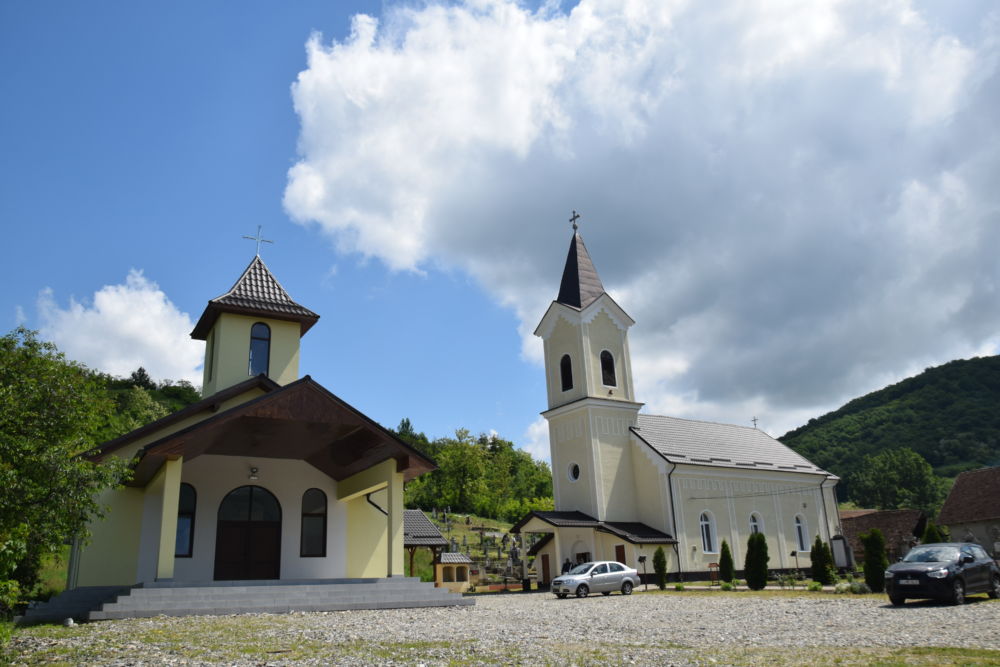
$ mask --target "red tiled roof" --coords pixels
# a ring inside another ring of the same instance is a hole
[[[945,525],[991,520],[1000,518],[1000,466],[963,472],[959,474],[940,512],[938,522]]]

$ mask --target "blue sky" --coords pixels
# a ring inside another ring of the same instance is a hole
[[[159,378],[199,378],[200,348],[185,338],[207,300],[227,290],[253,256],[253,243],[240,239],[264,225],[264,260],[295,299],[323,316],[304,340],[302,370],[387,427],[406,417],[432,437],[494,430],[541,456],[547,454],[540,347],[530,334],[555,292],[570,237],[569,212],[582,211],[583,234],[606,287],[638,323],[631,332],[637,394],[651,412],[747,424],[754,415],[775,436],[856,396],[949,359],[998,352],[1000,196],[999,12],[991,2],[941,3],[685,3],[588,1],[538,7],[487,0],[467,3],[8,2],[0,4],[0,213],[6,252],[0,327],[35,327],[85,364],[122,375],[141,363]]]

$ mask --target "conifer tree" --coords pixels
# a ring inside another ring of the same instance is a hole
[[[661,546],[656,549],[653,558],[653,565],[657,584],[660,590],[664,590],[666,588],[667,578],[667,568],[665,552],[662,546]]]
[[[864,559],[863,566],[865,582],[873,592],[882,592],[884,588],[884,573],[889,564],[885,551],[885,540],[880,530],[873,528],[870,532],[861,534],[860,538],[864,551]]]
[[[817,533],[816,538],[810,552],[811,564],[811,576],[813,580],[824,585],[828,585],[833,583],[832,570],[832,559],[830,549]]]
[[[725,539],[723,539],[721,545],[719,564],[719,568],[720,580],[726,582],[730,582],[735,579],[735,569],[734,562],[730,547]]]
[[[946,538],[932,520],[928,520],[925,530],[921,538],[921,543],[925,544],[932,543],[938,543],[946,541]]]
[[[769,559],[766,539],[763,533],[754,533],[749,537],[745,562],[745,575],[748,587],[752,590],[762,590],[767,584],[767,567]]]

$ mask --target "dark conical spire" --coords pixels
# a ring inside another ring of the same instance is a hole
[[[558,296],[556,301],[565,305],[581,309],[587,306],[605,292],[604,288],[579,233],[575,233],[569,249]]]

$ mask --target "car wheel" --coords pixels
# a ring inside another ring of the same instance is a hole
[[[953,605],[962,605],[965,601],[965,591],[963,583],[957,579],[953,582],[953,586],[950,600]]]
[[[906,598],[902,596],[890,595],[889,598],[890,601],[893,606],[900,606],[904,605]]]
[[[561,599],[565,599],[567,596],[567,594],[565,593],[559,593],[555,595],[557,595],[557,598]]]
[[[626,581],[622,583],[621,593],[624,595],[630,595],[633,589],[633,585],[630,581]]]
[[[579,598],[583,598],[588,596],[589,592],[589,587],[585,584],[581,584],[576,590],[576,596]]]
[[[1000,597],[1000,576],[994,575],[992,578],[991,586],[988,592],[988,597],[995,599]]]

